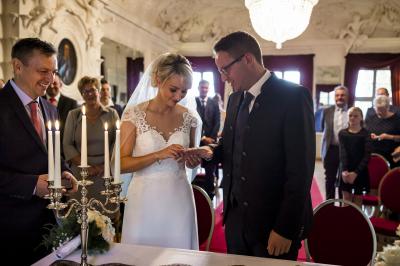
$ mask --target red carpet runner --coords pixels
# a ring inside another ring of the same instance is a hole
[[[226,246],[224,233],[224,229],[222,223],[222,212],[223,208],[222,203],[215,209],[215,224],[214,231],[211,242],[210,247],[210,252],[226,253]],[[312,203],[314,209],[318,204],[322,202],[323,199],[317,184],[314,177],[311,189]],[[299,252],[298,261],[305,261],[306,257],[304,247],[302,247]],[[205,245],[201,245],[200,250],[205,250]]]

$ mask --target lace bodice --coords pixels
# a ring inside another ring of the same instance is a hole
[[[193,114],[189,110],[183,113],[183,124],[171,132],[164,134],[158,130],[156,126],[150,126],[146,119],[146,112],[145,112],[148,102],[139,105],[127,107],[122,117],[122,122],[126,121],[134,124],[136,128],[136,141],[132,156],[136,157],[139,156],[143,156],[163,149],[172,144],[179,144],[188,149],[190,142],[190,132],[192,127],[197,127],[197,120]],[[163,176],[165,176],[166,170],[169,169],[173,175],[178,171],[185,170],[184,163],[178,163],[173,159],[167,159],[162,161],[159,163],[155,163],[139,171],[135,172],[135,176],[142,176],[140,175],[151,176],[155,175],[160,177],[159,172],[163,171]]]

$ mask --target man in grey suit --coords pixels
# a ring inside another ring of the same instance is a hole
[[[323,134],[321,150],[321,155],[325,169],[326,189],[326,199],[330,199],[335,198],[335,186],[339,164],[339,145],[338,134],[340,130],[347,127],[348,89],[345,87],[340,85],[335,88],[335,105],[327,108],[323,112],[322,124],[323,128]]]

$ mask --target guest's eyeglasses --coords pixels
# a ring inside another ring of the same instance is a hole
[[[228,75],[229,68],[233,66],[234,64],[238,62],[243,58],[245,54],[243,54],[237,58],[230,63],[225,66],[224,66],[217,70],[222,74],[227,75]]]
[[[94,88],[89,88],[87,89],[82,89],[82,95],[86,95],[93,94],[97,92],[98,92],[98,90]]]

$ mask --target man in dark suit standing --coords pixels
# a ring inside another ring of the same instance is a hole
[[[0,153],[0,209],[2,213],[0,220],[1,257],[3,261],[10,262],[14,265],[29,265],[47,254],[43,246],[39,246],[45,231],[43,225],[55,222],[54,213],[45,207],[50,203],[44,197],[48,192],[48,176],[47,131],[45,126],[48,121],[55,121],[58,117],[56,108],[42,98],[47,88],[53,81],[57,63],[55,48],[50,44],[35,38],[20,39],[12,48],[12,62],[14,78],[8,81],[4,89],[0,91]],[[67,170],[66,165],[62,162],[63,178],[72,181],[73,177]]]
[[[110,107],[116,110],[120,118],[122,117],[123,109],[119,104],[113,103],[112,99],[111,98],[111,89],[110,85],[107,80],[103,79],[101,81],[100,96],[100,100],[103,106],[104,105],[106,107]]]
[[[202,136],[200,145],[206,145],[216,143],[218,131],[220,127],[220,112],[218,104],[216,101],[208,97],[207,97],[209,89],[209,82],[205,80],[201,80],[198,87],[199,91],[199,97],[196,97],[197,110],[202,120]],[[214,185],[215,173],[217,166],[216,162],[209,161],[211,162],[204,161],[202,165],[205,169],[205,177],[204,188],[207,193],[211,199],[214,197],[214,192],[215,190]]]
[[[346,128],[348,124],[348,118],[347,114],[348,90],[346,87],[340,85],[334,89],[335,95],[335,105],[327,108],[323,110],[322,125],[323,135],[321,149],[321,155],[325,172],[325,177],[326,199],[331,199],[335,198],[335,189],[338,175],[340,159],[339,156],[339,143],[338,134],[340,130]],[[339,198],[341,198],[341,192],[339,189]]]
[[[58,72],[56,72],[53,83],[47,88],[45,98],[53,105],[57,108],[60,120],[60,124],[61,142],[62,143],[64,128],[65,124],[69,111],[74,109],[78,107],[77,101],[61,94],[61,89],[63,85],[61,78]]]
[[[230,83],[234,91],[229,98],[222,140],[213,148],[214,159],[223,158],[224,216],[226,241],[229,253],[265,257],[296,260],[299,248],[311,225],[312,213],[310,190],[313,176],[315,157],[315,135],[312,99],[308,90],[301,86],[279,79],[263,66],[261,49],[255,38],[247,33],[239,31],[229,34],[218,41],[214,46],[215,62],[221,74],[222,80]]]

